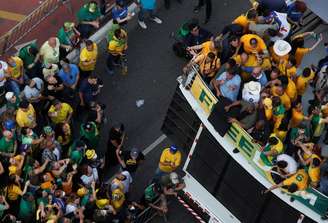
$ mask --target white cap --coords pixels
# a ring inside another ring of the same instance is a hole
[[[14,93],[12,92],[7,92],[5,95],[5,97],[7,101],[11,100],[14,95]]]
[[[291,50],[292,48],[291,46],[287,41],[283,40],[279,40],[275,41],[275,42],[273,46],[273,49],[276,55],[280,56],[284,56],[288,54]]]
[[[179,181],[179,175],[178,177],[177,173],[173,172],[171,173],[170,174],[170,179],[173,184],[177,184],[181,181]]]
[[[251,81],[249,82],[244,84],[244,87],[242,91],[242,99],[251,103],[256,103],[258,102],[260,98],[261,84],[259,82]]]

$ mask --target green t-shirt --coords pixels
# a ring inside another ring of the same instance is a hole
[[[81,137],[85,137],[89,142],[89,143],[92,148],[96,148],[99,142],[99,133],[96,124],[93,122],[91,122],[92,127],[91,131],[85,131],[84,127],[83,129],[83,123],[81,126],[80,133]]]
[[[95,12],[91,13],[89,10],[89,4],[86,4],[82,7],[81,7],[77,14],[77,18],[79,22],[86,21],[94,21],[98,19],[101,15],[99,7],[96,8]]]
[[[20,102],[21,102],[20,98],[16,95],[15,94],[16,98],[16,102],[14,103],[12,103],[8,101],[6,105],[7,110],[8,109],[11,109],[16,111],[19,107]]]
[[[110,42],[113,38],[115,31],[120,28],[120,25],[118,24],[112,24],[112,25],[108,33],[107,38],[108,42]]]
[[[72,45],[71,42],[72,37],[76,34],[74,32],[73,30],[65,32],[64,27],[61,27],[58,32],[57,35],[58,38],[60,43],[66,45]]]
[[[0,140],[0,152],[9,153],[15,152],[14,151],[15,140],[14,137],[9,141],[6,140],[5,137],[2,137]]]
[[[35,58],[36,57],[32,55],[28,52],[29,48],[33,48],[37,50],[38,49],[36,43],[32,43],[22,48],[19,52],[19,59],[20,57],[23,61],[24,67],[27,68],[28,66],[29,65],[33,63]]]
[[[29,201],[23,197],[20,202],[19,211],[19,217],[25,219],[23,218],[27,218],[31,216],[35,213],[36,209],[36,206],[34,200],[33,202]]]

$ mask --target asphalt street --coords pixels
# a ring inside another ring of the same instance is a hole
[[[104,82],[104,86],[99,100],[107,105],[107,115],[109,119],[108,123],[103,127],[100,151],[104,151],[106,148],[107,134],[109,126],[117,122],[121,122],[125,124],[128,137],[123,148],[128,149],[132,147],[136,147],[143,150],[160,136],[162,135],[160,129],[172,96],[177,85],[176,78],[181,74],[182,66],[187,62],[176,57],[172,50],[172,45],[174,41],[169,37],[171,32],[176,31],[185,22],[193,18],[198,18],[202,22],[204,19],[204,9],[197,14],[193,14],[193,7],[197,4],[197,0],[184,0],[181,5],[176,0],[171,0],[171,10],[164,9],[162,1],[159,1],[158,17],[163,20],[163,24],[159,25],[147,20],[148,30],[143,30],[138,26],[136,18],[129,22],[127,29],[129,38],[128,42],[129,46],[128,51],[128,65],[129,71],[127,76],[121,75],[119,70],[113,75],[109,75],[106,71],[105,67],[106,55],[106,42],[104,41],[99,45],[100,55],[98,61],[96,73],[100,76]],[[237,16],[247,10],[250,6],[249,1],[245,0],[213,0],[213,14],[209,23],[204,26],[214,33],[218,33],[222,29],[224,25],[229,23]],[[154,150],[147,154],[145,163],[141,166],[134,180],[132,196],[134,198],[141,196],[143,189],[151,179],[157,166],[161,150],[172,143],[169,139],[165,139],[164,141],[154,148]],[[194,222],[193,217],[174,200],[169,207],[168,222]],[[136,103],[137,100],[144,100],[143,106],[137,108]],[[156,218],[151,222],[163,222],[163,218]],[[112,174],[115,170],[107,170]]]

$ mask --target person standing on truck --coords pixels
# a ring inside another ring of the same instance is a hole
[[[158,179],[163,176],[163,175],[168,174],[174,171],[180,166],[181,162],[181,153],[176,146],[173,145],[168,148],[165,148],[162,153],[160,158],[159,165],[155,173],[155,175],[154,179]]]

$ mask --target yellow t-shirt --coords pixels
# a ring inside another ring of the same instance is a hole
[[[292,128],[296,127],[303,121],[304,117],[304,115],[302,111],[301,112],[296,110],[294,107],[292,110],[291,125]]]
[[[110,204],[110,200],[108,199],[104,199],[106,198],[102,199],[96,199],[96,205],[99,209],[103,209],[104,208],[108,205]]]
[[[271,149],[269,150],[274,150],[279,154],[281,154],[283,152],[284,148],[284,146],[282,142],[279,137],[275,134],[271,134],[270,137],[276,137],[278,140],[278,144],[276,145],[271,146]]]
[[[10,66],[9,65],[7,70],[10,77],[11,77],[15,79],[19,79],[23,74],[22,75],[21,70],[23,66],[23,61],[18,57],[13,57],[11,58],[15,61],[16,65],[15,67]]]
[[[114,36],[112,40],[110,42],[109,40],[108,47],[108,51],[113,55],[118,55],[122,54],[125,49],[127,48],[127,44],[125,43],[126,44],[119,43],[122,41],[120,40],[119,40]],[[122,34],[125,36],[127,36],[126,32],[123,30],[120,31],[124,33]]]
[[[283,104],[287,112],[291,107],[291,101],[289,97],[286,93],[285,91],[283,95],[281,95],[281,96],[276,93],[276,88],[274,85],[272,88],[272,94],[275,96],[279,96],[282,104]]]
[[[220,59],[217,57],[215,57],[214,61],[211,63],[209,63],[205,62],[206,58],[206,55],[202,54],[200,54],[195,60],[194,62],[199,65],[200,69],[200,73],[205,77],[213,77],[216,73],[215,71],[217,71],[220,67],[221,66]],[[209,72],[212,71],[214,72]],[[214,71],[212,70],[216,70]]]
[[[308,170],[308,174],[310,178],[311,182],[318,183],[320,180],[320,166],[318,167],[313,167],[310,165]],[[321,162],[321,158],[318,155],[314,154],[312,154],[311,157],[312,159],[315,158],[319,159]]]
[[[294,81],[292,81],[289,77],[288,82],[288,84],[286,89],[285,92],[289,97],[291,102],[294,102],[297,98],[297,89],[295,84]]]
[[[277,137],[283,142],[285,140],[287,133],[287,131],[274,130],[276,131],[274,132]]]
[[[22,195],[23,192],[21,191],[23,190],[19,189],[21,188],[15,185],[8,187],[6,189],[7,196],[9,200],[14,201],[18,199],[18,196]]]
[[[69,114],[73,112],[73,110],[71,106],[69,104],[65,103],[61,103],[62,106],[60,110],[58,111],[55,110],[55,106],[53,105],[50,107],[49,112],[52,113],[54,112],[58,114],[57,115],[52,117],[50,117],[52,122],[56,124],[60,123],[64,123]]]
[[[123,205],[125,201],[125,196],[123,192],[119,189],[116,189],[112,191],[112,204],[115,210],[119,210]]]
[[[17,110],[16,117],[16,121],[17,123],[21,128],[26,127],[33,127],[34,124],[36,120],[36,116],[35,111],[32,105],[30,104],[27,111],[26,112],[20,109]]]
[[[170,148],[165,148],[162,153],[160,158],[160,162],[165,163],[163,162],[167,162],[174,163],[176,168],[177,167],[181,164],[181,155],[180,151],[178,151],[174,154],[170,152]],[[173,170],[177,169],[170,166],[165,166],[160,163],[159,164],[159,168],[161,171],[169,173],[170,172],[175,171]]]
[[[310,48],[297,48],[295,54],[296,66],[299,67],[301,65],[303,58],[306,54],[310,52]]]
[[[296,80],[296,86],[298,95],[303,95],[305,92],[308,86],[310,81],[314,78],[315,75],[313,71],[311,71],[311,73],[309,77],[299,76]]]
[[[95,69],[96,62],[98,53],[97,46],[97,45],[95,42],[93,45],[93,50],[89,52],[85,46],[81,51],[80,55],[80,59],[79,66],[82,71],[91,71]],[[88,61],[93,61],[92,63],[88,65],[85,65],[81,62],[90,62]]]
[[[242,15],[239,16],[231,23],[236,24],[237,24],[243,27],[244,31],[247,31],[249,26],[250,21],[248,20],[247,16],[242,14]]]
[[[200,52],[199,53],[199,54],[203,54],[206,55],[210,52],[214,52],[212,53],[217,54],[216,50],[211,48],[213,47],[212,46],[213,42],[211,41],[207,41],[201,44],[202,46],[202,48]]]
[[[300,169],[292,176],[283,181],[283,185],[286,186],[288,186],[294,183],[298,186],[298,190],[303,190],[307,189],[308,185],[308,175],[305,171],[304,169]]]
[[[266,45],[262,38],[254,34],[246,34],[241,37],[240,41],[243,45],[245,52],[249,54],[257,52],[257,53],[262,52],[267,49]],[[254,38],[258,41],[257,47],[256,48],[252,48],[251,44],[250,46],[250,41],[253,37]]]

